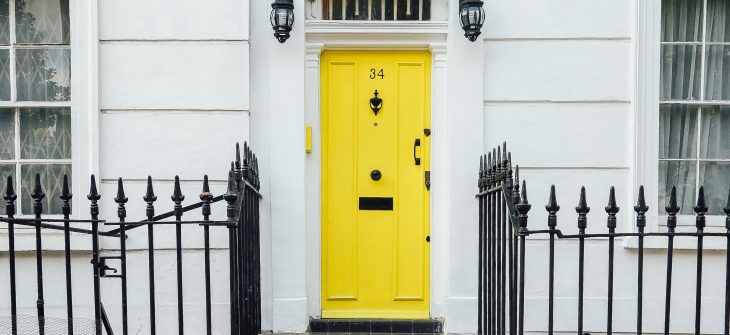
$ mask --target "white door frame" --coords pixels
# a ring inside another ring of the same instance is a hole
[[[430,50],[432,57],[431,92],[431,175],[432,181],[430,193],[431,214],[430,221],[431,229],[430,286],[431,318],[445,317],[445,307],[447,294],[448,244],[448,212],[444,206],[434,206],[447,203],[450,189],[442,181],[447,180],[448,138],[447,91],[447,44],[448,22],[442,21],[418,22],[404,22],[362,21],[353,23],[345,21],[309,21],[305,23],[306,48],[305,71],[305,124],[312,127],[312,152],[307,155],[305,161],[305,174],[306,286],[308,316],[321,318],[321,148],[320,125],[320,55],[323,50]]]

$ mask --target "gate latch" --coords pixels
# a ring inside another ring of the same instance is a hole
[[[99,257],[99,261],[100,275],[101,277],[112,278],[121,278],[121,274],[117,274],[118,270],[107,265],[107,261],[108,259],[112,259],[121,260],[121,256],[108,256],[104,257]],[[113,274],[108,274],[108,271],[112,271]]]
[[[431,175],[430,177],[431,172],[429,171],[425,171],[425,185],[428,191],[429,189],[430,191],[431,181]]]

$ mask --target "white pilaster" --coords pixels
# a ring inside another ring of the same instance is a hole
[[[306,195],[305,201],[306,215],[306,236],[307,240],[306,259],[306,288],[308,300],[307,312],[309,316],[316,317],[321,316],[321,268],[320,263],[321,229],[321,178],[320,167],[321,157],[320,114],[320,56],[325,44],[317,43],[306,43],[305,76],[305,124],[312,127],[312,152],[306,155],[305,161]]]
[[[431,317],[446,317],[446,298],[448,294],[448,272],[440,269],[447,269],[449,262],[449,220],[450,206],[443,206],[449,202],[450,196],[448,165],[449,155],[448,96],[444,93],[448,91],[447,48],[447,43],[433,43],[428,46],[432,56],[431,97],[432,102],[431,133],[431,172],[432,180],[430,192],[431,200]]]

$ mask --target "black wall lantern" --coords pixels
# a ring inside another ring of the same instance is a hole
[[[483,1],[479,0],[460,0],[459,13],[461,26],[465,32],[465,37],[472,42],[476,41],[481,32],[482,27],[485,19],[485,13],[483,7]]]
[[[294,15],[293,8],[294,10],[293,0],[274,0],[270,17],[271,24],[274,31],[274,35],[280,43],[284,43],[289,38],[294,22]]]

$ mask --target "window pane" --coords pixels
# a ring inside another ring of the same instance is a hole
[[[659,159],[684,159],[696,157],[696,135],[698,107],[685,105],[662,105],[660,108],[659,133]]]
[[[15,131],[14,114],[12,109],[0,109],[0,159],[6,160],[15,158]]]
[[[705,90],[705,100],[730,100],[730,45],[712,45],[707,47],[706,58],[706,64],[705,81],[706,85]]]
[[[21,159],[71,159],[71,117],[70,110],[66,108],[33,108],[33,109],[20,109],[20,135]]]
[[[21,184],[22,214],[33,214],[33,200],[30,195],[32,193],[35,183],[35,174],[40,172],[41,184],[45,197],[42,202],[43,206],[43,213],[52,214],[62,214],[61,209],[62,202],[59,198],[62,190],[63,176],[68,174],[69,178],[69,183],[71,183],[71,166],[62,164],[23,164],[21,167]]]
[[[66,49],[32,49],[26,50],[20,49],[16,51],[17,77],[17,92],[19,101],[66,101],[70,100],[70,50]]]
[[[703,107],[701,124],[700,143],[700,158],[707,159],[730,159],[730,107],[728,106]],[[730,182],[726,186],[730,189]]]
[[[331,20],[420,20],[427,21],[431,19],[432,13],[431,14],[432,0],[322,0],[323,18]],[[443,5],[446,5],[445,0]]]
[[[702,37],[702,30],[701,25],[703,14],[703,0],[662,0],[662,42],[678,42],[701,41]]]
[[[727,205],[728,197],[728,189],[730,189],[730,162],[700,162],[700,185],[704,185],[706,200],[709,208],[708,215],[724,215],[721,209]]]
[[[16,177],[15,175],[16,165],[14,164],[0,164],[0,187],[3,191],[4,192],[6,185],[8,176],[12,176],[14,182],[13,186],[17,185]]]
[[[0,45],[5,45],[9,44],[10,39],[9,37],[10,33],[9,22],[9,0],[0,0]]]
[[[660,208],[660,213],[664,213],[663,209],[668,203],[672,186],[677,186],[677,198],[678,204],[681,208],[680,214],[692,214],[695,196],[696,179],[696,161],[659,161],[659,200],[658,204]]]
[[[662,45],[661,50],[661,76],[660,99],[665,100],[696,100],[700,98],[701,62],[701,53],[702,47],[697,45]]]
[[[16,16],[16,34],[18,43],[53,44],[70,44],[69,9],[69,5],[68,0],[16,0],[15,10]]]
[[[708,0],[707,5],[707,40],[714,42],[730,42],[730,3],[726,0]]]
[[[9,101],[11,92],[10,82],[9,55],[9,50],[5,49],[0,49],[0,101]]]

